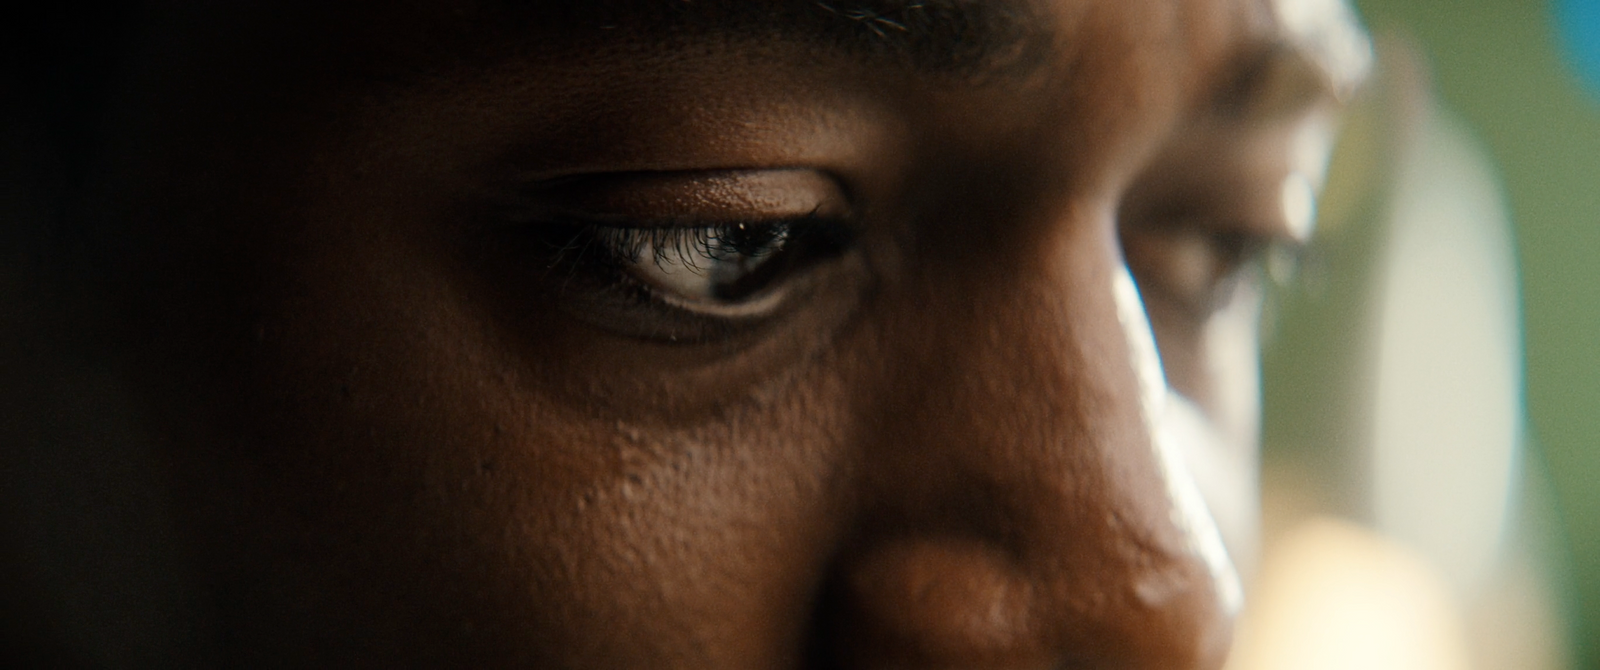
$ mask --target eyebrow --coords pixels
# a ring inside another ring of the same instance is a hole
[[[758,41],[774,39],[813,46],[860,60],[885,61],[934,75],[984,76],[1030,69],[1043,61],[1051,46],[1050,36],[1032,3],[1016,0],[544,0],[542,8],[556,11],[562,24],[605,29],[630,28],[648,35],[683,37],[713,36]]]

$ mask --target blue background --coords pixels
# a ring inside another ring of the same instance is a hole
[[[1567,53],[1569,63],[1580,78],[1584,80],[1590,93],[1600,98],[1600,0],[1556,0],[1554,13],[1559,25],[1563,43]]]

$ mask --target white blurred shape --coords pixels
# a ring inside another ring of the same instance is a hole
[[[1327,518],[1315,518],[1297,527],[1269,549],[1263,571],[1227,670],[1468,670],[1467,647],[1450,588],[1440,581],[1427,562],[1411,554],[1408,550],[1360,526]]]
[[[1470,597],[1494,569],[1505,528],[1521,430],[1521,351],[1514,247],[1499,187],[1487,160],[1460,123],[1437,111],[1418,138],[1421,144],[1402,165],[1393,212],[1392,235],[1379,276],[1377,366],[1372,464],[1374,513],[1379,530],[1417,549],[1439,568],[1461,595]]]
[[[1324,71],[1339,96],[1349,95],[1366,76],[1372,65],[1373,53],[1370,40],[1346,0],[1273,0],[1273,6],[1278,20],[1293,40],[1313,58]]]
[[[1281,186],[1281,198],[1284,218],[1291,236],[1298,240],[1309,240],[1314,228],[1316,205],[1315,187],[1307,175],[1299,171],[1290,173]]]

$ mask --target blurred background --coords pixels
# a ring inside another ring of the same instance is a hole
[[[1273,288],[1265,317],[1263,479],[1265,553],[1233,668],[1600,669],[1600,0],[1355,0],[1374,37],[1374,77],[1352,104],[1318,207],[1314,244],[1297,263],[1268,263]]]

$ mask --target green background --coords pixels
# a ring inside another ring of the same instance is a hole
[[[1427,53],[1442,103],[1468,120],[1499,165],[1516,228],[1522,274],[1526,359],[1526,395],[1534,459],[1541,458],[1550,475],[1565,534],[1576,667],[1600,669],[1600,463],[1600,307],[1600,93],[1585,88],[1564,59],[1550,4],[1536,0],[1357,0],[1357,4],[1374,33],[1410,38]]]

